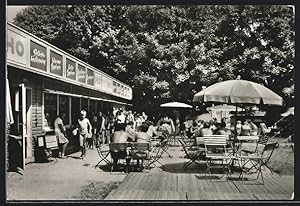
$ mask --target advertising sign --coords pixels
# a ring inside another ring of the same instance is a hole
[[[99,73],[95,72],[94,75],[95,79],[94,83],[95,81],[95,86],[94,84],[95,87],[100,89],[101,87],[102,89],[101,81],[102,83],[101,79],[101,75]]]
[[[83,66],[79,64],[78,65],[78,81],[82,83],[86,83],[86,68]]]
[[[54,74],[56,74],[60,76],[64,75],[63,74],[63,67],[62,69],[63,62],[62,55],[60,55],[52,51],[50,51],[50,72]]]
[[[46,47],[40,45],[32,41],[30,41],[30,65],[31,67],[45,71],[47,70],[47,60],[46,51]]]
[[[13,31],[9,30],[8,29],[7,36],[7,59],[21,64],[24,65],[26,65],[27,60],[28,56],[28,53],[25,46],[26,44],[26,38],[23,36]]]
[[[76,80],[76,63],[73,61],[67,58],[66,59],[66,77],[70,79]]]
[[[87,69],[87,84],[93,86],[94,86],[94,71],[89,69]]]
[[[102,76],[102,89],[106,92],[110,94],[113,93],[113,81],[107,77],[106,76]]]

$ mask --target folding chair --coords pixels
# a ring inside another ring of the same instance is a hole
[[[148,143],[132,143],[131,148],[131,159],[133,160],[137,160],[137,163],[140,160],[142,161],[142,165],[138,165],[138,163],[137,166],[141,166],[144,167],[144,160],[150,159],[149,158],[150,148],[150,144]]]
[[[184,164],[184,169],[185,169],[190,165],[193,163],[197,164],[198,165],[202,168],[203,168],[201,164],[198,162],[196,161],[204,160],[205,154],[204,150],[200,150],[202,149],[197,145],[188,145],[181,139],[177,140],[179,141],[182,147],[185,154],[185,155],[189,160],[188,162]]]
[[[159,167],[155,164],[157,163],[161,165],[163,167],[164,165],[160,162],[160,158],[161,160],[163,154],[167,151],[168,147],[168,139],[164,139],[157,147],[154,147],[151,149],[148,161],[147,168],[150,168],[151,165],[153,165],[158,168]]]
[[[205,173],[209,172],[210,176],[212,175],[211,169],[214,168],[222,168],[224,173],[228,176],[228,172],[229,174],[231,172],[230,167],[230,163],[231,161],[236,159],[235,156],[230,156],[226,149],[226,144],[227,146],[226,140],[226,136],[221,135],[219,136],[215,136],[211,135],[213,136],[204,136],[205,153],[205,157],[207,166]],[[227,171],[225,173],[225,169],[226,167]],[[230,160],[230,162],[227,161]]]
[[[99,167],[97,166],[103,161],[107,163],[109,165],[113,164],[112,163],[108,158],[109,154],[110,154],[110,150],[109,147],[105,148],[104,149],[104,145],[103,148],[100,143],[101,140],[98,137],[96,140],[96,147],[98,154],[100,158],[99,162],[95,165],[95,167]]]
[[[255,169],[255,172],[253,173],[257,173],[257,177],[253,180],[258,180],[260,175],[262,179],[262,184],[264,184],[263,174],[262,171],[262,167],[264,167],[268,168],[271,172],[273,175],[273,173],[272,169],[268,167],[267,163],[268,163],[272,155],[274,150],[278,145],[278,143],[269,143],[265,145],[261,153],[257,155],[250,155],[246,156],[242,155],[238,157],[240,159],[241,163],[241,172],[239,176],[239,179],[242,175],[242,183],[244,183],[244,172],[247,172],[251,170],[251,169]],[[246,169],[246,164],[252,164],[252,166],[250,168]]]
[[[130,160],[130,156],[127,155],[127,143],[110,143],[109,145],[109,149],[111,157],[113,163],[111,165],[111,172],[115,169],[114,166],[117,166],[119,161],[119,160],[124,159],[126,160],[126,167],[125,172],[128,172],[128,165]],[[117,157],[118,159],[116,163],[116,165],[114,165],[114,158],[113,156]]]

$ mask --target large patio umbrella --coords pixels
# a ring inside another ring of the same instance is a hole
[[[165,103],[160,105],[160,107],[177,108],[192,108],[192,106],[184,103],[178,102],[168,102],[170,103]]]
[[[212,85],[201,91],[195,95],[194,94],[193,102],[219,102],[236,105],[235,117],[237,112],[237,104],[254,104],[277,105],[282,105],[283,101],[281,97],[274,92],[260,84],[254,82],[243,80],[227,80],[229,81],[220,82]],[[235,119],[235,134],[236,132],[236,117]]]
[[[169,102],[167,103],[161,104],[160,107],[165,108],[180,109],[184,108],[191,109],[192,107],[192,106],[185,103],[179,102]],[[175,125],[174,139],[174,143],[175,145],[176,137],[175,139],[176,135],[176,127]]]
[[[245,104],[243,103],[252,104],[260,104],[260,103],[268,105],[282,105],[282,98],[274,92],[260,84],[254,82],[243,80],[227,80],[229,81],[220,82],[212,85],[201,91],[195,95],[194,94],[193,102],[219,102],[231,104]]]

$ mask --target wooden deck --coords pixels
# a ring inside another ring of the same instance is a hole
[[[264,175],[265,183],[263,186],[254,181],[248,181],[244,184],[239,180],[213,179],[211,180],[200,174],[168,173],[130,173],[119,186],[119,187],[111,192],[104,200],[290,200],[294,189],[294,176]]]

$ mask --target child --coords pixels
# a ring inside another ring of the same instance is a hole
[[[80,146],[82,151],[81,157],[83,160],[86,154],[86,139],[88,136],[92,136],[92,126],[90,122],[86,117],[87,112],[84,110],[83,109],[80,113],[80,118],[78,119],[79,137]]]

